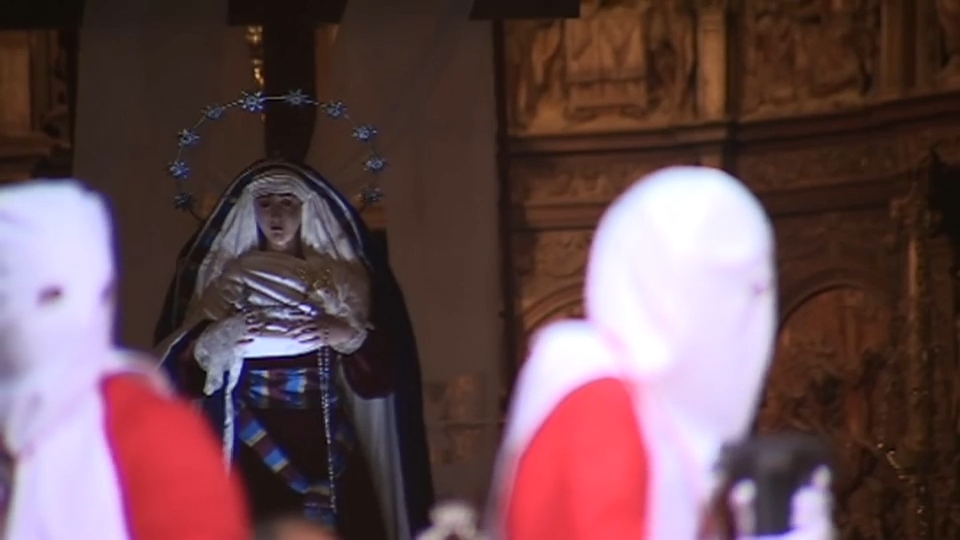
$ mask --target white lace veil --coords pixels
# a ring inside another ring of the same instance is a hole
[[[347,234],[338,222],[327,201],[313,191],[294,173],[278,169],[263,171],[242,192],[237,202],[226,217],[219,233],[215,238],[208,253],[199,267],[193,298],[199,298],[213,280],[222,273],[224,266],[230,261],[259,247],[258,227],[255,215],[255,201],[260,196],[274,194],[292,194],[302,202],[302,213],[300,233],[303,245],[319,254],[323,254],[345,261],[356,261],[360,259]]]

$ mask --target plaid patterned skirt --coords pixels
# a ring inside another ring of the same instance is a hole
[[[337,523],[336,485],[345,468],[347,458],[355,448],[355,437],[340,400],[340,391],[333,377],[337,359],[332,351],[324,350],[318,353],[289,358],[249,360],[234,395],[236,415],[236,431],[239,441],[256,455],[263,464],[291,490],[301,496],[304,516],[331,526]],[[280,427],[277,418],[315,418],[309,433],[304,429],[298,438],[310,439],[320,443],[315,455],[304,456],[302,452],[292,452],[294,446],[301,447],[300,440],[293,440],[288,435],[285,442],[271,434],[270,424]]]

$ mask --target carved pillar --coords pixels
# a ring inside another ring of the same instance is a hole
[[[916,33],[915,22],[916,5],[925,0],[883,0],[882,5],[880,47],[880,59],[878,89],[880,99],[893,99],[901,96],[916,83],[915,65],[916,48],[915,37]]]
[[[697,56],[698,60],[697,87],[697,101],[698,115],[700,119],[719,120],[726,118],[729,112],[728,107],[729,96],[728,91],[728,55],[730,49],[728,35],[728,2],[724,0],[699,0],[697,7]]]
[[[31,111],[32,107],[31,92],[31,61],[30,32],[23,31],[6,33],[0,37],[0,133],[12,136],[22,136],[30,133],[33,126]]]
[[[920,540],[931,539],[931,504],[927,479],[931,460],[933,413],[931,390],[934,382],[929,347],[931,332],[930,324],[929,269],[928,263],[929,253],[930,221],[927,183],[924,178],[914,183],[909,194],[892,204],[892,214],[900,226],[905,258],[904,282],[901,311],[906,316],[900,358],[906,375],[908,420],[906,432],[895,449],[889,449],[888,453],[902,468],[911,491],[908,501],[906,521],[910,538]]]
[[[45,175],[58,176],[69,172],[70,121],[67,63],[66,53],[56,31],[35,30],[0,32],[0,140],[0,182],[28,178],[36,167],[56,153],[57,164],[42,168]]]
[[[919,89],[930,89],[936,87],[938,75],[942,67],[941,45],[942,35],[939,24],[936,0],[916,0],[912,3],[913,9],[910,19],[913,31],[913,44],[912,53],[914,78]]]

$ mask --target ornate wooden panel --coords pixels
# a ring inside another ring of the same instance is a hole
[[[887,295],[851,285],[841,285],[825,289],[804,300],[787,318],[780,333],[775,357],[758,423],[761,431],[800,429],[828,436],[832,441],[839,465],[835,487],[838,497],[838,522],[844,539],[866,538],[879,540],[903,538],[904,503],[907,486],[899,480],[898,464],[878,449],[894,443],[905,431],[905,406],[903,376],[898,372],[891,331],[895,309]]]
[[[579,19],[547,21],[511,21],[506,24],[506,90],[509,95],[509,129],[515,135],[632,129],[692,118],[694,111],[694,77],[696,65],[695,14],[682,0],[583,0]]]
[[[0,181],[28,178],[39,160],[49,157],[55,150],[69,149],[70,123],[68,86],[68,54],[62,33],[50,31],[1,31],[0,36]]]
[[[919,66],[929,72],[920,74],[936,89],[960,88],[960,0],[929,0],[919,3],[920,29],[918,52],[922,57]]]
[[[581,305],[583,276],[592,233],[590,229],[549,231],[521,233],[514,236],[515,263],[519,276],[520,298],[519,307],[522,314],[524,331],[526,335],[547,322],[577,311]]]
[[[556,206],[608,204],[638,179],[662,167],[677,164],[692,164],[698,162],[698,157],[689,153],[662,154],[601,155],[593,156],[559,157],[546,156],[512,161],[510,169],[511,203],[516,207],[531,208]],[[585,222],[583,226],[592,227],[595,223]],[[538,228],[543,224],[531,223],[532,227]]]
[[[527,339],[541,326],[557,319],[582,316],[582,293],[584,273],[593,230],[604,207],[639,178],[659,168],[673,164],[690,164],[698,162],[696,156],[677,154],[600,156],[551,158],[547,156],[514,161],[510,167],[511,204],[517,215],[510,237],[517,293],[513,299],[520,344],[518,356],[522,357]]]
[[[743,12],[743,92],[740,98],[741,113],[750,117],[815,112],[860,104],[874,92],[880,58],[881,0],[844,0],[832,2],[787,2],[776,0],[745,0]]]
[[[787,314],[822,288],[833,286],[852,286],[865,287],[891,301],[897,294],[900,257],[896,250],[895,226],[886,207],[854,211],[837,210],[809,215],[775,217],[778,252],[779,280],[782,308]]]
[[[508,137],[503,151],[509,191],[509,243],[517,281],[514,293],[518,349],[535,328],[557,318],[579,314],[583,274],[591,233],[606,204],[641,175],[668,164],[705,163],[730,169],[758,194],[773,217],[777,235],[783,326],[759,425],[763,429],[802,427],[822,432],[834,441],[842,466],[837,483],[843,539],[955,538],[960,530],[960,363],[958,357],[953,246],[931,239],[923,163],[933,147],[950,162],[960,163],[960,33],[960,0],[740,0],[586,0],[581,20],[511,22],[505,28],[504,88]]]
[[[899,298],[902,257],[896,226],[885,206],[857,211],[835,211],[777,218],[776,222],[782,312],[784,319],[758,420],[760,432],[795,428],[825,435],[831,440],[839,462],[837,483],[838,518],[843,538],[901,538],[905,516],[902,509],[907,486],[899,478],[898,463],[889,459],[884,450],[905,433],[905,389],[903,375],[899,370],[895,319]]]

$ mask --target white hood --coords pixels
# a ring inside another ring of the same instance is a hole
[[[749,427],[771,357],[776,327],[775,259],[773,229],[761,205],[739,181],[720,170],[701,167],[671,167],[649,175],[615,202],[603,217],[593,242],[586,277],[585,297],[587,322],[612,346],[622,350],[614,356],[632,372],[643,393],[663,402],[718,442],[741,437]]]
[[[119,354],[113,350],[113,327],[114,305],[112,291],[115,275],[110,218],[102,198],[74,181],[37,181],[0,188],[0,423],[8,444],[15,451],[43,428],[57,409],[56,403],[69,402],[69,394],[79,392],[95,382],[107,367],[117,366]]]

